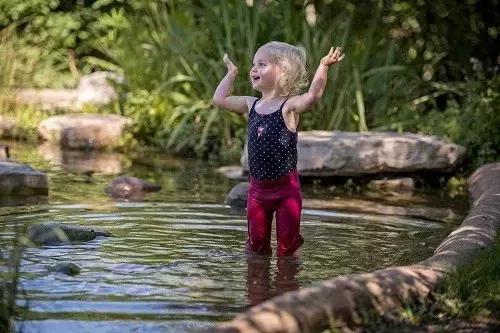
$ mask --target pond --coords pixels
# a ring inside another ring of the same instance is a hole
[[[20,332],[193,332],[230,318],[251,306],[284,292],[317,284],[322,280],[344,274],[366,272],[394,265],[405,265],[427,258],[460,221],[442,222],[414,218],[312,209],[303,209],[302,232],[306,241],[299,259],[268,257],[248,257],[244,252],[246,221],[245,214],[232,212],[223,202],[226,194],[238,181],[228,180],[214,171],[216,167],[205,162],[146,153],[128,157],[117,154],[98,155],[89,153],[82,157],[74,153],[63,154],[57,150],[10,142],[14,159],[47,172],[50,178],[50,194],[47,202],[37,205],[0,208],[0,223],[5,231],[17,223],[29,224],[55,222],[94,227],[111,232],[114,237],[97,239],[90,242],[59,246],[32,247],[25,251],[21,267],[21,286],[25,294],[19,296],[18,304],[29,306],[16,326]],[[117,176],[112,173],[124,173],[162,184],[164,190],[148,195],[142,202],[113,202],[103,191],[107,183]],[[418,203],[436,207],[457,207],[457,212],[466,207],[466,203],[448,198],[443,192],[417,194],[406,205]],[[332,198],[340,194],[330,186],[309,182],[303,185],[304,198]],[[81,274],[72,277],[50,272],[50,268],[61,262],[71,262],[81,267]]]

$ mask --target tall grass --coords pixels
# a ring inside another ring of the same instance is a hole
[[[339,12],[333,20],[326,15],[322,16],[321,8],[316,9],[317,21],[313,23],[306,21],[304,4],[291,1],[254,1],[251,6],[244,1],[221,1],[209,0],[201,2],[171,2],[149,1],[136,16],[119,19],[124,28],[115,49],[104,50],[112,61],[106,62],[101,59],[86,58],[98,67],[119,70],[125,75],[127,83],[123,88],[122,113],[134,119],[136,136],[145,143],[177,151],[195,151],[202,154],[238,154],[244,139],[245,120],[228,112],[223,112],[212,106],[211,97],[216,86],[225,73],[225,67],[220,59],[226,51],[241,71],[235,83],[234,94],[254,95],[248,82],[248,74],[254,53],[259,46],[271,40],[279,40],[304,46],[308,54],[308,65],[311,75],[331,45],[343,45],[346,55],[345,60],[331,70],[328,86],[321,102],[315,108],[315,112],[303,116],[301,129],[315,129],[368,130],[371,119],[383,114],[389,101],[387,95],[392,75],[405,69],[396,63],[398,59],[397,47],[379,28],[382,12],[381,1],[377,2],[377,8],[368,25],[360,25],[356,7],[349,7]]]
[[[26,230],[22,225],[17,223],[9,228],[2,222],[0,225],[0,265],[1,269],[0,276],[0,332],[13,332],[14,328],[13,321],[17,314],[16,304],[16,300],[20,292],[19,288],[20,268],[24,245],[26,242],[25,236]]]

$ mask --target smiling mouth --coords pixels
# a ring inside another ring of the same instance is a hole
[[[251,78],[252,82],[258,81],[260,78],[259,76],[252,76]]]

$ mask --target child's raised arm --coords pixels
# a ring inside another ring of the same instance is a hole
[[[235,79],[238,73],[238,68],[231,62],[226,54],[224,54],[223,60],[227,67],[227,74],[220,82],[214,93],[213,98],[214,105],[224,108],[224,109],[238,113],[244,113],[248,110],[248,106],[247,101],[249,97],[247,96],[229,96],[231,92],[233,85]]]
[[[309,89],[305,94],[295,96],[289,99],[286,105],[287,109],[296,113],[300,113],[311,109],[312,106],[322,97],[327,81],[328,70],[331,65],[343,60],[344,56],[342,52],[342,48],[338,47],[335,48],[331,47],[329,53],[324,57],[321,60]]]

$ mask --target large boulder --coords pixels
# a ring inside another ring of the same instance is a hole
[[[52,143],[59,144],[62,148],[77,149],[84,149],[88,150],[104,148],[112,148],[118,146],[121,138],[129,121],[127,118],[117,115],[79,114],[69,114],[51,117],[41,122],[38,127],[38,132],[41,138]]]
[[[48,180],[46,174],[27,165],[21,164],[12,161],[4,160],[0,162],[0,196],[21,195],[28,195],[37,194],[48,195]]]
[[[404,173],[428,171],[448,172],[455,168],[462,160],[466,151],[464,147],[452,143],[448,143],[435,136],[431,136],[407,133],[377,132],[359,133],[355,132],[325,131],[303,131],[298,134],[298,163],[297,168],[302,176],[361,176],[379,173]],[[242,159],[243,173],[248,172],[247,154],[245,150]]]
[[[54,245],[78,242],[84,242],[92,240],[99,236],[106,237],[112,236],[111,233],[104,231],[96,230],[89,228],[71,225],[67,225],[54,223],[49,223],[45,224],[39,224],[31,226],[28,231],[28,237],[35,245]]]

